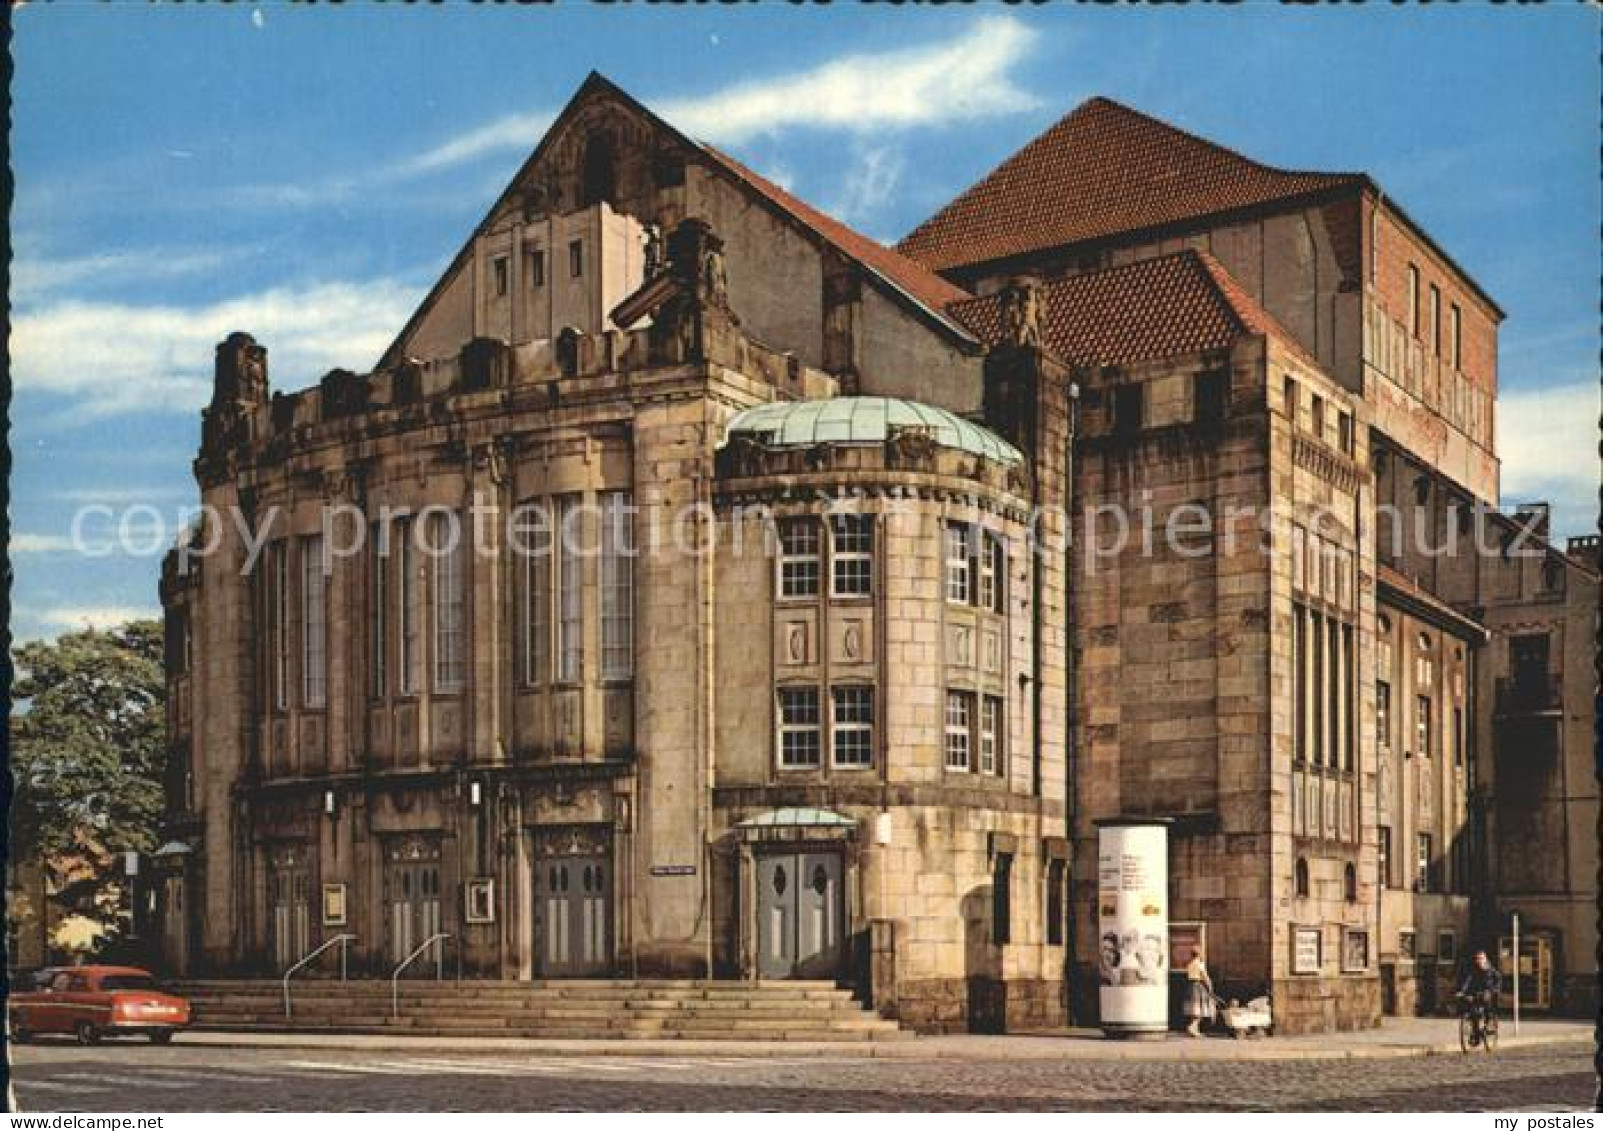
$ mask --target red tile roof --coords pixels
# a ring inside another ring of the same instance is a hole
[[[897,249],[933,269],[943,270],[1154,228],[1321,191],[1366,183],[1361,174],[1286,171],[1270,167],[1106,98],[1092,98],[1055,124],[903,239]]]
[[[1241,337],[1249,335],[1272,337],[1311,364],[1317,364],[1285,329],[1206,252],[1190,250],[1096,272],[1065,277],[1042,285],[1042,329],[1046,347],[1068,362],[1090,364],[1130,364],[1228,348]],[[954,304],[950,310],[981,338],[992,343],[1001,337],[1000,298],[994,295]]]
[[[716,148],[703,143],[700,148],[721,168],[847,256],[907,295],[948,327],[967,338],[968,328],[947,313],[949,305],[971,298],[970,294],[919,263],[857,232],[813,207]]]

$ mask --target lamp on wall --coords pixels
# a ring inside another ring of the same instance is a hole
[[[476,779],[470,782],[469,791],[469,802],[471,806],[476,807],[480,806],[482,802],[482,789],[481,782]]]
[[[325,814],[331,817],[336,814],[337,801],[335,792],[332,788],[324,791],[323,803],[323,807]]]

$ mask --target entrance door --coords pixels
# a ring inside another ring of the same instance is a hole
[[[763,978],[833,978],[839,972],[843,951],[842,857],[835,852],[759,854],[757,861],[758,972]]]
[[[579,829],[555,835],[545,834],[536,844],[534,919],[538,974],[543,977],[582,977],[608,974],[612,968],[612,904],[613,882],[610,845],[604,829]]]
[[[387,960],[392,969],[408,958],[418,946],[441,930],[440,876],[440,846],[437,838],[403,837],[387,844],[383,885]],[[443,942],[436,941],[431,954],[418,956],[402,976],[411,977],[441,977],[444,949]]]
[[[280,971],[285,971],[310,951],[310,875],[307,849],[300,845],[280,845],[269,851],[268,890],[269,947],[274,967]]]

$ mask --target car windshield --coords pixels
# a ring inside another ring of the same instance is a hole
[[[153,991],[158,988],[155,981],[151,976],[142,974],[119,974],[104,976],[100,982],[101,989],[106,991],[119,990],[148,990]]]

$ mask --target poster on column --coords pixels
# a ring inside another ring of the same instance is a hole
[[[1167,824],[1149,821],[1117,821],[1099,825],[1098,925],[1101,1025],[1109,1035],[1163,1034],[1169,1022],[1167,847]]]

